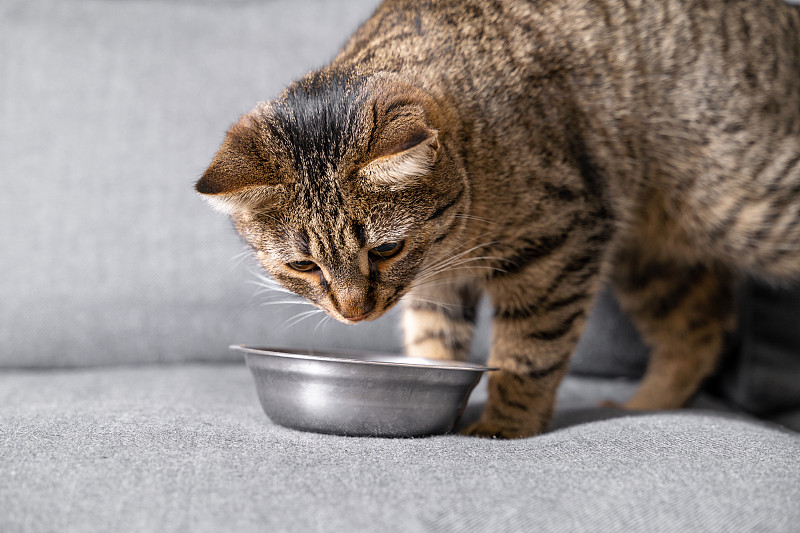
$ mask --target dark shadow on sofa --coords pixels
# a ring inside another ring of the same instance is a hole
[[[559,409],[555,414],[548,432],[556,431],[591,423],[623,418],[651,415],[660,413],[652,411],[631,411],[620,408],[611,408],[599,407],[582,407]],[[698,406],[679,410],[661,411],[663,413],[682,413],[688,416],[711,416],[725,420],[741,420],[762,427],[780,431],[787,434],[796,435],[796,433],[792,428],[766,420],[757,419],[746,413],[719,409],[707,406],[707,402],[700,401]],[[478,420],[486,404],[484,401],[469,403],[457,425],[456,431],[460,430]]]

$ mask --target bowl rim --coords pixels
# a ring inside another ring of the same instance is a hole
[[[266,356],[275,356],[290,359],[296,359],[316,361],[324,361],[375,366],[408,367],[424,369],[441,370],[451,370],[477,372],[489,372],[499,370],[499,368],[469,362],[437,360],[414,357],[409,357],[409,362],[382,361],[356,358],[355,355],[371,356],[381,356],[404,357],[400,354],[392,354],[376,352],[348,351],[327,350],[323,352],[330,355],[307,353],[312,350],[304,350],[296,351],[285,348],[262,347],[239,344],[229,345],[229,349],[247,354]],[[431,361],[431,363],[416,363],[415,360]]]

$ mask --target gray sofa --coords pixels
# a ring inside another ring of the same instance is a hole
[[[257,101],[274,96],[284,84],[326,61],[375,4],[374,0],[217,1],[3,0],[0,4],[0,492],[1,532],[438,531],[800,531],[800,292],[749,285],[741,298],[742,329],[732,343],[719,374],[685,411],[635,414],[595,407],[600,400],[627,398],[643,368],[646,351],[608,293],[602,295],[561,392],[553,429],[545,435],[520,441],[494,441],[451,435],[417,439],[350,438],[299,432],[273,425],[261,412],[250,376],[240,357],[226,349],[231,342],[290,347],[401,350],[396,312],[372,324],[349,328],[313,317],[297,322],[306,305],[285,303],[258,285],[258,272],[224,217],[213,214],[191,190],[215,151],[227,126]],[[476,389],[464,420],[475,419],[485,399],[485,388]],[[486,308],[473,355],[486,357]]]

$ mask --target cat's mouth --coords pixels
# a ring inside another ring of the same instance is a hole
[[[374,309],[359,315],[347,316],[339,312],[331,313],[327,313],[341,322],[349,325],[353,325],[362,322],[375,320],[384,314],[384,309]]]
[[[347,323],[354,324],[363,321],[368,320],[371,313],[371,311],[358,316],[348,317],[343,317],[343,318]]]
[[[344,313],[335,307],[332,309],[326,309],[327,314],[331,316],[340,322],[350,325],[376,320],[382,316],[395,304],[396,302],[387,302],[387,305],[380,305],[376,304],[367,310],[359,310],[362,312],[350,313]]]
[[[326,310],[327,314],[339,322],[349,325],[353,325],[357,324],[361,322],[370,321],[375,319],[382,315],[382,313],[369,313],[357,316],[347,317],[337,312],[333,312]]]

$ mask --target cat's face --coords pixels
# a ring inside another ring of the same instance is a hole
[[[462,168],[440,137],[435,104],[424,94],[405,85],[343,87],[340,79],[317,76],[290,87],[277,101],[260,105],[231,128],[213,162],[196,186],[216,207],[230,214],[242,238],[253,248],[258,259],[275,280],[345,323],[376,319],[397,302],[417,278],[434,248],[453,234],[469,196]]]

